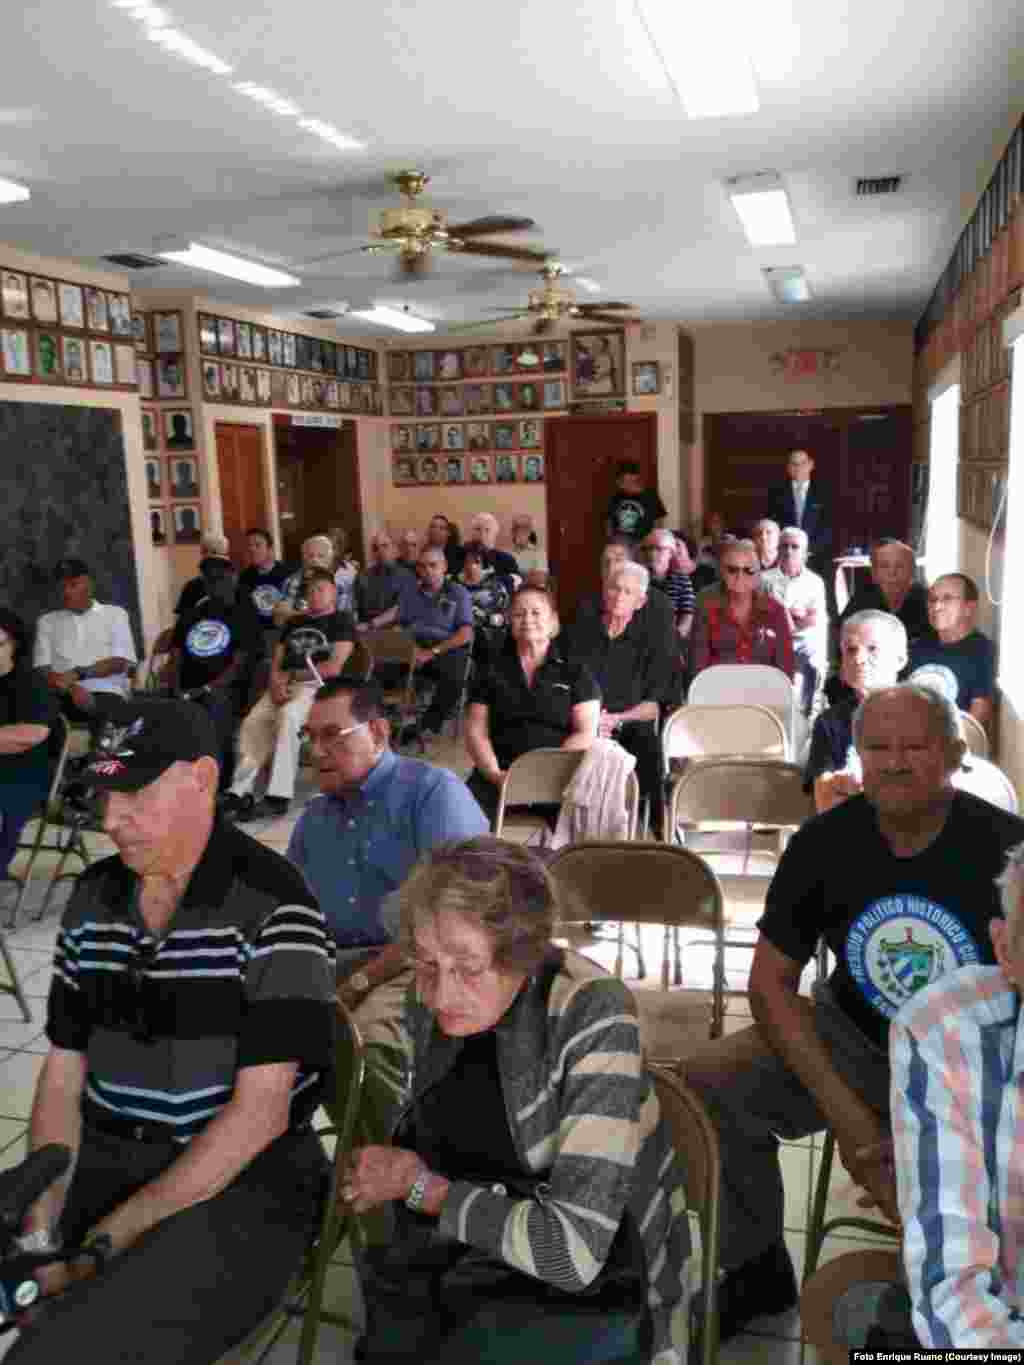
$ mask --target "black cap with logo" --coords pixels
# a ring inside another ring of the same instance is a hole
[[[59,582],[68,579],[91,575],[91,570],[85,561],[78,557],[71,556],[60,559],[54,569],[54,581]]]
[[[105,706],[108,718],[101,731],[96,745],[87,757],[82,772],[82,780],[91,786],[103,790],[136,791],[154,781],[178,761],[192,761],[205,756],[217,758],[219,753],[214,726],[207,712],[193,703],[182,701],[155,700],[151,701],[127,701],[116,707]]]

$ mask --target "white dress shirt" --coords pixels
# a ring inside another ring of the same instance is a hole
[[[809,481],[797,482],[799,481],[792,481],[792,487],[793,493],[797,527],[801,527],[804,508],[809,486]]]
[[[817,614],[814,624],[801,627],[793,626],[794,649],[816,659],[824,659],[827,648],[828,620],[825,582],[821,576],[806,568],[794,576],[788,576],[779,567],[761,572],[761,587],[784,605],[788,611],[814,608]]]
[[[125,658],[135,665],[137,657],[128,614],[124,609],[115,605],[95,602],[83,613],[63,609],[45,614],[38,619],[34,655],[34,667],[65,673],[76,667],[87,667],[106,658]],[[88,678],[80,684],[86,691],[110,693],[127,697],[130,691],[130,674],[124,673],[101,678]]]

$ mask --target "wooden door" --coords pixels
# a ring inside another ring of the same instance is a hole
[[[347,532],[349,550],[360,561],[365,562],[356,422],[345,420],[339,428],[310,428],[291,425],[288,415],[274,414],[275,453],[277,459],[279,494],[283,493],[288,506],[281,505],[282,518],[281,533],[296,557],[303,540],[314,534],[327,533],[338,525]]]
[[[214,426],[221,497],[223,529],[229,541],[231,557],[237,565],[243,566],[247,563],[245,535],[249,527],[269,527],[269,510],[264,473],[264,441],[262,428],[252,425],[219,422]]]
[[[866,550],[872,541],[884,536],[894,536],[907,542],[910,537],[910,487],[912,432],[910,409],[898,408],[858,414],[848,423],[845,456],[842,464],[840,490],[836,521],[837,545],[843,548],[858,545]]]
[[[545,423],[547,519],[547,549],[550,566],[557,579],[559,606],[563,621],[570,620],[581,597],[598,589],[600,578],[600,554],[606,539],[606,509],[616,490],[616,466],[622,461],[636,461],[647,487],[657,487],[657,423],[655,413],[568,416],[548,418]]]

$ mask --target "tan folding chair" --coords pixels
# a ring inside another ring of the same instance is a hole
[[[19,885],[18,895],[6,927],[12,930],[16,927],[36,861],[41,852],[65,853],[65,845],[73,836],[62,842],[59,830],[64,827],[60,812],[60,794],[67,761],[72,749],[74,732],[65,717],[58,712],[54,725],[62,737],[59,754],[46,801],[41,806],[36,817],[36,830],[33,840],[19,843],[19,848],[30,849],[29,857],[23,874],[8,874],[8,879]],[[56,832],[56,843],[45,843],[47,829]],[[89,862],[87,856],[82,866]]]
[[[901,1228],[890,1222],[856,1216],[842,1216],[827,1220],[825,1216],[835,1152],[835,1140],[831,1130],[826,1129],[807,1233],[804,1272],[804,1284],[816,1270],[822,1246],[826,1237],[842,1228],[849,1228],[883,1237],[901,1239]]]
[[[970,713],[960,710],[959,715],[965,743],[970,754],[982,758],[988,758],[990,751],[988,736],[982,724]]]
[[[867,1322],[856,1324],[864,1334],[859,1339],[839,1333],[843,1318],[842,1299],[852,1290],[859,1291],[858,1298],[863,1302],[864,1292],[871,1286],[877,1295],[882,1289],[903,1284],[903,1268],[900,1250],[867,1247],[841,1254],[804,1281],[800,1296],[801,1337],[813,1346],[824,1365],[849,1365],[852,1349],[865,1349]]]
[[[812,794],[803,791],[803,771],[798,765],[773,758],[717,758],[704,761],[688,769],[672,784],[664,833],[665,843],[672,843],[680,825],[694,829],[703,824],[730,824],[744,827],[746,834],[744,873],[747,869],[752,850],[754,829],[771,829],[785,832],[796,828],[815,813]],[[729,847],[722,852],[735,853],[735,848]]]
[[[419,715],[414,681],[416,644],[415,638],[400,628],[390,627],[382,630],[366,632],[362,641],[371,653],[375,671],[383,664],[399,664],[403,670],[398,685],[384,689],[383,702],[397,718],[395,745],[400,746],[406,730],[417,725]]]
[[[263,1360],[290,1324],[299,1319],[303,1323],[297,1357],[298,1365],[311,1365],[321,1321],[358,1333],[360,1326],[346,1315],[323,1309],[324,1286],[328,1267],[345,1237],[359,1237],[355,1217],[340,1200],[340,1191],[355,1136],[365,1070],[363,1041],[353,1018],[340,1000],[336,1000],[336,1029],[333,1097],[324,1103],[332,1124],[318,1131],[318,1137],[334,1136],[336,1141],[328,1190],[319,1225],[302,1265],[296,1272],[281,1303],[242,1343],[221,1360],[221,1365],[238,1365],[257,1358]]]
[[[702,858],[686,849],[648,842],[595,841],[568,846],[558,851],[548,865],[550,873],[567,894],[569,905],[565,923],[609,922],[660,925],[664,927],[661,990],[668,991],[671,930],[690,927],[710,933],[714,945],[710,1037],[721,1037],[724,1018],[724,943],[722,893],[717,877]],[[682,964],[677,940],[675,968],[677,985],[681,984]],[[616,976],[622,975],[621,947],[614,968]]]
[[[666,777],[684,771],[693,761],[724,756],[770,757],[784,759],[788,756],[786,730],[778,714],[766,706],[741,704],[733,705],[688,704],[675,710],[668,718],[662,731],[662,750]]]
[[[956,788],[970,792],[1002,810],[1016,815],[1020,811],[1016,789],[1007,775],[991,760],[971,754],[966,754],[961,767],[952,774],[952,785]]]
[[[699,1097],[667,1068],[652,1064],[650,1070],[662,1115],[667,1125],[677,1155],[685,1171],[686,1207],[697,1215],[701,1235],[700,1338],[700,1365],[714,1365],[718,1354],[718,1316],[716,1294],[720,1236],[721,1166],[717,1131]],[[690,1359],[695,1362],[697,1357],[691,1346]]]
[[[368,682],[373,674],[375,666],[375,660],[373,652],[365,637],[357,637],[350,655],[346,662],[341,675],[344,679],[362,683]]]
[[[540,748],[526,752],[510,764],[502,784],[495,821],[495,836],[502,837],[507,810],[512,807],[543,805],[560,805],[565,791],[575,774],[584,756],[584,751]]]
[[[789,745],[787,757],[799,755],[807,730],[806,720],[798,704],[796,689],[787,675],[773,666],[749,663],[713,665],[698,672],[690,685],[688,696],[689,703],[719,705],[752,704],[764,706],[776,712],[783,722]]]

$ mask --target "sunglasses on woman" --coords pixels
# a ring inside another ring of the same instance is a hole
[[[725,565],[723,568],[725,573],[731,576],[742,575],[755,576],[760,570],[747,566],[731,565]]]

